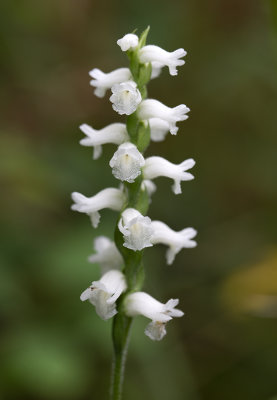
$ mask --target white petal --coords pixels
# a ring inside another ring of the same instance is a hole
[[[190,111],[188,107],[183,104],[173,108],[168,107],[162,103],[156,100],[152,99],[147,99],[142,101],[137,110],[138,116],[141,120],[148,120],[152,118],[159,118],[163,120],[168,122],[170,132],[175,135],[179,129],[176,126],[176,122],[185,120],[189,117],[186,114]]]
[[[196,229],[191,228],[187,228],[177,232],[168,227],[167,225],[160,221],[152,221],[153,235],[151,240],[153,244],[159,244],[157,243],[163,244],[169,246],[166,254],[167,264],[172,264],[176,256],[182,248],[191,248],[196,246],[196,242],[190,239],[195,237],[197,233]]]
[[[135,292],[135,293],[128,294],[124,300],[124,306],[125,312],[127,316],[133,317],[137,315],[142,315],[152,320],[152,322],[146,327],[145,334],[153,340],[161,340],[166,333],[165,324],[174,317],[180,317],[184,315],[182,311],[175,308],[178,303],[178,299],[171,299],[165,304],[158,301],[151,296],[144,292]]]
[[[121,48],[121,50],[125,52],[126,51],[130,49],[135,49],[133,48],[137,47],[139,40],[137,35],[133,34],[127,34],[117,41],[117,43]]]
[[[77,192],[72,192],[72,198],[74,203],[71,207],[72,210],[80,212],[85,213],[90,216],[93,226],[97,228],[98,222],[99,224],[100,215],[98,211],[107,208],[117,211],[121,210],[126,200],[126,196],[121,190],[113,188],[108,188],[101,191],[96,195],[89,198]]]
[[[123,259],[114,242],[105,236],[101,236],[94,239],[94,248],[96,253],[91,255],[88,260],[92,263],[97,263],[101,266],[101,270],[102,274],[103,274],[112,269],[119,269],[123,263]]]
[[[90,82],[90,86],[96,87],[94,92],[96,96],[101,98],[105,96],[107,90],[111,89],[113,85],[123,82],[128,81],[132,76],[131,71],[127,68],[120,68],[110,72],[111,73],[104,73],[99,69],[95,68],[88,73],[93,78]]]
[[[135,251],[139,251],[144,248],[152,246],[151,239],[153,231],[150,218],[142,216],[138,211],[132,208],[128,208],[122,213],[122,217],[119,222],[118,226],[119,230],[123,233],[124,237],[124,246],[130,249]]]
[[[139,52],[139,58],[142,63],[152,62],[156,62],[163,66],[168,66],[170,74],[171,76],[177,75],[177,66],[181,66],[185,64],[185,61],[180,59],[187,54],[185,50],[181,48],[176,50],[172,52],[168,52],[161,48],[157,46],[153,45],[148,45],[141,48]]]
[[[162,68],[164,65],[158,62],[155,62],[155,61],[150,64],[152,64],[152,68],[151,79],[155,79],[156,78],[160,75]]]
[[[141,173],[141,167],[146,163],[142,155],[134,144],[128,142],[120,145],[110,161],[109,165],[112,167],[112,172],[114,176],[122,181],[126,181],[132,183]]]
[[[148,195],[148,196],[152,196],[152,195],[156,190],[157,188],[155,184],[150,180],[143,180],[142,184],[141,186],[142,190],[146,190]]]
[[[85,138],[81,139],[80,144],[84,146],[90,147],[94,147],[94,153],[93,158],[95,159],[99,158],[102,152],[101,146],[107,143],[111,143],[119,145],[126,141],[130,139],[127,132],[126,125],[121,123],[113,123],[100,130],[97,130],[86,124],[81,124],[80,129],[86,136]]]
[[[131,81],[127,81],[122,83],[113,85],[111,89],[113,93],[109,100],[113,103],[112,105],[113,109],[121,115],[125,114],[129,115],[135,112],[142,99],[139,90],[138,90],[135,82]]]
[[[101,279],[97,281],[92,282],[91,286],[87,289],[81,294],[81,301],[88,300],[95,306],[97,314],[104,320],[108,319],[112,317],[117,313],[116,308],[116,301],[122,293],[126,290],[127,286],[125,279],[125,277],[122,272],[115,270],[111,270],[103,275]]]
[[[176,194],[181,194],[181,189],[180,182],[194,179],[193,175],[185,171],[191,168],[195,165],[195,161],[193,159],[189,159],[179,164],[174,164],[165,159],[161,157],[154,156],[146,159],[145,161],[145,165],[143,168],[143,175],[145,179],[153,179],[157,177],[162,177],[160,176],[168,177],[174,180],[173,191]]]
[[[170,126],[168,122],[160,118],[150,118],[149,121],[150,128],[151,134],[151,140],[155,142],[159,142],[164,140],[166,136],[170,129]]]

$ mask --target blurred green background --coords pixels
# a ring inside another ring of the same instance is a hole
[[[146,290],[163,302],[171,297],[180,297],[180,307],[187,315],[168,324],[168,334],[161,343],[153,343],[142,333],[147,321],[141,317],[135,321],[127,366],[124,399],[139,400],[274,400],[277,395],[277,233],[276,185],[277,67],[277,1],[229,0],[193,0],[175,1],[155,0],[98,2],[89,0],[10,1],[2,0],[0,5],[1,111],[0,177],[1,181],[1,276],[0,285],[1,331],[0,400],[68,400],[107,399],[112,351],[110,333],[111,323],[100,321],[92,306],[79,300],[80,293],[94,280],[99,278],[99,268],[87,262],[95,235],[104,234],[112,237],[116,215],[108,210],[103,211],[99,229],[93,230],[86,216],[70,211],[70,193],[75,190],[90,196],[108,186],[117,185],[107,164],[116,148],[107,144],[100,160],[92,161],[92,150],[78,145],[82,135],[77,126],[85,122],[99,129],[112,122],[125,120],[113,111],[107,95],[103,101],[95,97],[89,83],[88,71],[96,67],[108,72],[128,63],[115,41],[137,27],[140,33],[149,23],[151,29],[148,42],[171,51],[183,46],[187,51],[186,65],[172,78],[164,68],[160,78],[149,83],[149,95],[172,107],[184,102],[191,108],[190,118],[181,125],[177,137],[168,135],[166,142],[151,144],[146,154],[163,156],[177,163],[189,157],[196,158],[195,181],[183,183],[183,195],[174,196],[169,180],[157,179],[158,190],[153,197],[149,217],[163,221],[176,230],[192,225],[199,231],[197,249],[181,251],[172,267],[165,266],[165,248],[159,246],[146,250]]]

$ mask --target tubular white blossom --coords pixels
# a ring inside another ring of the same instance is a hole
[[[194,177],[191,173],[184,172],[191,168],[195,165],[195,161],[192,159],[188,159],[184,161],[178,165],[172,163],[162,157],[154,156],[146,159],[145,161],[145,165],[143,168],[143,175],[145,179],[153,179],[161,176],[168,177],[174,180],[174,184],[172,187],[174,194],[181,194],[181,187],[180,182],[194,179]]]
[[[107,143],[111,143],[119,145],[126,141],[130,139],[127,132],[126,125],[122,123],[113,123],[99,130],[94,129],[90,126],[86,124],[82,124],[79,128],[87,137],[80,140],[80,144],[84,146],[90,147],[94,147],[93,159],[97,159],[101,156],[102,152],[102,145]]]
[[[123,82],[127,81],[132,78],[131,71],[127,68],[120,68],[110,72],[111,73],[103,73],[99,68],[95,68],[88,73],[93,78],[90,82],[91,86],[95,87],[94,93],[97,97],[102,98],[105,96],[107,90],[111,89],[113,85]]]
[[[118,224],[119,229],[123,235],[125,241],[123,246],[135,251],[139,251],[144,248],[152,246],[151,239],[153,232],[151,225],[151,221],[149,217],[144,217],[137,209],[129,208],[124,210],[121,216],[121,218]]]
[[[113,269],[116,270],[120,269],[121,265],[124,263],[123,259],[114,242],[107,237],[103,236],[100,236],[94,239],[94,248],[96,253],[89,256],[88,260],[92,263],[98,263],[101,267],[101,273],[102,275],[108,271]]]
[[[196,236],[197,232],[194,228],[186,228],[178,232],[174,231],[162,222],[158,221],[152,221],[153,235],[150,241],[154,244],[160,243],[169,246],[169,248],[166,253],[167,264],[171,265],[174,260],[176,255],[184,248],[193,248],[198,244],[194,240],[190,240]]]
[[[137,35],[128,33],[130,34],[127,34],[117,41],[117,43],[120,47],[123,52],[124,52],[130,49],[134,49],[138,45],[139,39]]]
[[[142,47],[139,51],[139,57],[141,62],[144,63],[151,62],[155,62],[160,63],[161,66],[168,66],[170,75],[174,76],[178,74],[176,66],[181,66],[185,64],[185,61],[180,59],[187,54],[185,50],[181,48],[176,50],[177,51],[169,52],[159,47],[154,45],[149,45]]]
[[[174,135],[178,132],[178,127],[175,126],[178,121],[183,121],[188,118],[187,114],[190,110],[186,105],[182,104],[176,107],[172,108],[168,107],[162,103],[154,99],[147,99],[142,101],[138,108],[138,117],[143,120],[148,120],[152,118],[159,118],[168,122],[169,126],[170,133]]]
[[[89,300],[89,302],[95,306],[96,312],[102,319],[106,320],[113,317],[117,312],[115,303],[121,294],[125,291],[127,287],[124,274],[122,272],[115,270],[110,270],[109,272],[105,273],[99,281],[92,282],[91,286],[88,288],[81,294],[80,299],[83,301]]]
[[[120,211],[122,208],[126,200],[126,197],[122,190],[114,188],[106,188],[94,196],[90,197],[89,198],[77,192],[72,192],[72,198],[75,203],[71,207],[71,209],[79,212],[86,213],[90,217],[93,227],[95,228],[99,225],[100,216],[99,211],[105,208],[109,208],[116,211]]]
[[[144,166],[145,162],[144,158],[135,145],[129,142],[127,142],[120,145],[110,161],[109,165],[111,166],[113,175],[118,179],[122,181],[126,181],[132,183],[141,173],[141,167]]]
[[[167,303],[163,304],[148,294],[144,292],[136,292],[129,295],[125,297],[124,304],[125,312],[127,316],[133,317],[137,315],[142,315],[152,320],[152,322],[146,327],[145,334],[153,340],[161,340],[166,333],[165,324],[174,317],[180,317],[185,314],[180,310],[174,308],[178,305],[179,301],[178,299],[170,299]]]
[[[132,81],[123,82],[118,84],[113,85],[111,89],[113,94],[111,95],[110,100],[113,104],[112,105],[113,109],[121,115],[125,114],[129,115],[135,112],[142,99],[140,92],[137,88],[136,82]]]
[[[159,142],[164,140],[166,136],[170,129],[170,126],[168,122],[160,118],[151,118],[150,117],[149,122],[151,133],[151,140],[155,142]]]

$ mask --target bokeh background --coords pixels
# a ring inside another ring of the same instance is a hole
[[[89,83],[88,71],[96,67],[108,72],[128,63],[115,40],[137,28],[140,33],[147,25],[151,26],[149,41],[171,51],[182,46],[187,50],[186,65],[172,78],[164,68],[161,77],[149,84],[149,95],[172,107],[185,102],[191,109],[190,118],[181,125],[177,137],[168,136],[165,142],[150,145],[147,154],[163,156],[177,163],[192,156],[197,162],[194,181],[183,183],[183,195],[174,196],[169,180],[157,179],[158,190],[154,196],[149,213],[150,218],[162,220],[177,230],[191,225],[199,231],[197,249],[181,251],[172,267],[165,266],[165,247],[154,247],[146,251],[146,291],[163,301],[177,296],[186,316],[169,324],[167,337],[160,343],[151,342],[143,333],[147,321],[141,317],[135,321],[129,354],[124,392],[125,399],[140,400],[272,400],[277,398],[277,233],[276,185],[277,65],[277,1],[230,0],[136,1],[50,0],[46,2],[33,0],[19,1],[2,0],[0,8],[1,114],[0,176],[1,180],[1,272],[0,287],[1,331],[0,400],[60,400],[107,399],[112,351],[110,332],[112,323],[99,320],[90,304],[80,302],[79,294],[94,280],[99,278],[99,268],[87,262],[95,235],[104,234],[112,237],[117,215],[107,210],[103,211],[99,230],[93,230],[86,216],[70,211],[70,193],[77,190],[89,196],[108,186],[117,185],[107,164],[116,148],[107,144],[100,160],[92,161],[92,150],[78,145],[82,135],[77,126],[85,122],[99,129],[111,122],[124,120],[113,112],[107,95],[103,101],[95,97]]]

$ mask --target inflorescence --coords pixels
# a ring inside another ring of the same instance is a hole
[[[175,308],[178,304],[179,299],[171,299],[164,304],[142,291],[144,272],[142,261],[143,249],[160,243],[167,246],[166,259],[167,264],[172,264],[177,254],[184,248],[191,248],[196,246],[195,238],[197,231],[190,227],[176,232],[161,221],[153,221],[146,215],[152,193],[157,189],[153,181],[156,177],[169,177],[173,182],[172,190],[176,194],[181,194],[181,182],[194,179],[193,175],[188,171],[195,165],[194,159],[188,159],[176,165],[158,155],[144,158],[143,154],[151,139],[155,142],[164,140],[169,131],[174,136],[178,130],[177,123],[188,118],[189,108],[183,104],[171,108],[154,99],[147,98],[146,84],[152,79],[158,77],[163,67],[168,67],[170,75],[177,76],[177,68],[186,62],[182,59],[186,54],[186,50],[179,49],[170,53],[155,45],[146,45],[148,29],[139,37],[134,34],[128,34],[117,41],[122,51],[127,53],[130,63],[130,68],[119,68],[107,74],[96,68],[89,72],[92,79],[89,84],[94,87],[94,92],[97,97],[103,98],[107,91],[111,90],[110,100],[113,108],[118,114],[127,116],[126,124],[117,122],[97,130],[86,124],[81,124],[80,129],[86,136],[79,143],[84,146],[93,147],[93,158],[98,159],[102,153],[102,145],[110,142],[118,147],[109,163],[113,176],[121,182],[118,188],[107,188],[89,198],[77,192],[72,193],[73,204],[72,209],[88,215],[94,228],[98,226],[100,219],[100,210],[107,208],[120,212],[115,232],[115,242],[104,236],[97,237],[94,242],[95,253],[88,258],[91,263],[98,263],[101,267],[101,279],[93,282],[81,295],[81,301],[87,300],[94,305],[97,313],[104,321],[119,313],[129,318],[140,314],[152,320],[145,329],[145,334],[154,340],[161,340],[166,333],[165,324],[174,317],[182,317],[184,312]]]

